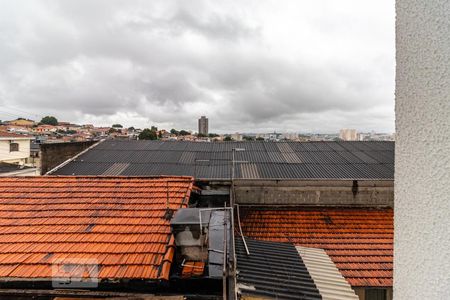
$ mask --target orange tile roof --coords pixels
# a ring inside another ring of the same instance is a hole
[[[0,131],[0,138],[31,138],[33,137],[29,135],[19,134],[14,133],[5,131]]]
[[[30,177],[0,178],[0,278],[50,278],[52,274],[52,263],[61,260],[93,260],[99,263],[99,279],[168,279],[174,252],[174,239],[171,233],[170,222],[166,217],[168,198],[170,210],[176,210],[187,205],[193,183],[192,178],[188,177],[139,178],[133,177],[46,177]]]
[[[241,223],[244,235],[256,239],[283,242],[291,242],[299,246],[319,248],[325,249],[342,274],[352,286],[393,286],[393,233],[394,229],[392,209],[333,208],[313,209],[304,208],[274,209],[241,208]]]
[[[182,278],[186,278],[202,276],[204,272],[205,264],[204,262],[198,261],[187,261],[186,263],[185,261],[182,271]]]

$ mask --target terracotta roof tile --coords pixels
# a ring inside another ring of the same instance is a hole
[[[33,137],[29,135],[18,134],[10,132],[4,131],[0,131],[0,138],[27,138],[32,139]]]
[[[93,260],[99,263],[99,279],[168,279],[173,255],[174,240],[171,234],[169,221],[165,217],[168,206],[173,211],[186,206],[192,189],[192,177],[139,178],[133,177],[46,177],[0,178],[0,278],[35,278],[48,279],[52,277],[52,263],[64,260],[79,262]]]
[[[185,261],[182,271],[182,275],[181,273],[182,278],[187,278],[199,276],[202,276],[204,272],[205,267],[205,263],[204,262],[194,261],[187,261],[186,263]]]
[[[241,208],[241,224],[245,235],[251,238],[279,242],[291,242],[299,246],[325,249],[342,274],[352,286],[392,286],[393,268],[393,209],[333,208],[314,209],[304,208],[274,209]]]

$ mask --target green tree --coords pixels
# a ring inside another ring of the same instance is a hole
[[[178,136],[180,133],[180,132],[173,128],[170,130],[170,133]]]
[[[259,141],[264,141],[264,138],[262,137],[257,137],[256,140]]]
[[[231,136],[226,136],[224,139],[224,141],[232,141],[233,139],[232,140]]]
[[[190,135],[191,133],[187,131],[183,130],[182,130],[178,133],[183,136]]]
[[[151,126],[151,129],[149,130],[157,132],[158,130],[159,129],[155,126]]]
[[[219,135],[214,133],[210,133],[209,132],[208,137],[212,138],[219,137]]]
[[[243,136],[243,140],[249,141],[253,141],[256,139],[254,137],[248,136]]]
[[[156,140],[157,138],[157,136],[156,131],[152,130],[148,128],[146,128],[138,135],[139,140]]]
[[[122,128],[124,127],[120,124],[114,124],[113,123],[112,128]]]
[[[51,125],[55,126],[58,125],[58,121],[55,117],[51,116],[45,116],[45,117],[41,119],[40,123],[42,124]]]
[[[199,133],[198,132],[197,137],[207,137],[207,135]]]

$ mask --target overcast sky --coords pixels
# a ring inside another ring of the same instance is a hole
[[[120,123],[126,126],[171,128],[196,130],[198,117],[205,114],[210,120],[210,131],[215,132],[335,132],[342,128],[355,128],[362,131],[394,132],[394,68],[395,64],[394,31],[394,1],[299,0],[253,1],[188,1],[74,0],[36,1],[0,0],[0,120],[21,116],[38,119],[45,115],[54,115],[60,120],[101,125]]]

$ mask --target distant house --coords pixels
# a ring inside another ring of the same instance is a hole
[[[33,129],[34,132],[43,134],[47,134],[56,132],[58,130],[58,126],[48,125],[43,124],[45,125],[40,125],[34,128]]]
[[[7,132],[2,131],[0,134],[0,162],[19,164],[23,165],[23,164],[27,163],[30,156],[30,142],[32,138],[31,136],[23,135]]]
[[[20,134],[30,134],[31,132],[31,128],[26,126],[8,125],[1,130],[2,131],[6,131],[15,133]]]
[[[90,131],[93,135],[102,136],[106,136],[108,133],[110,129],[110,127],[95,127],[90,130]]]
[[[5,121],[4,124],[7,125],[20,126],[27,127],[31,127],[36,124],[36,122],[32,120],[20,118],[17,118],[19,119],[9,121]]]

